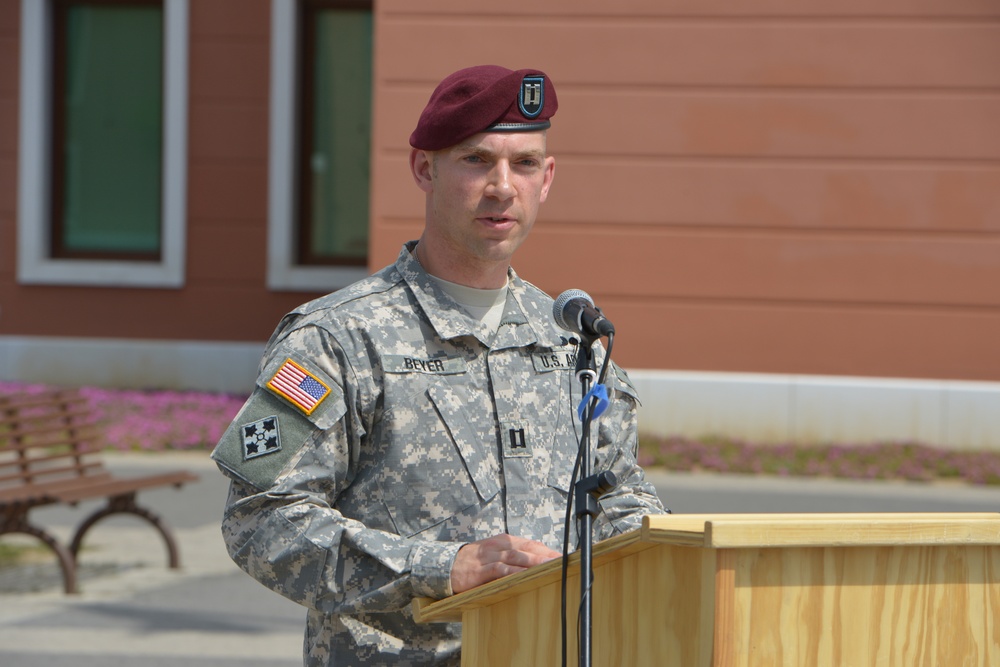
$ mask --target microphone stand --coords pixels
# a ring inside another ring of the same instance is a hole
[[[618,481],[613,472],[607,471],[591,476],[590,428],[593,410],[592,399],[588,398],[583,412],[582,423],[580,480],[575,484],[575,513],[578,523],[578,532],[580,539],[580,602],[578,624],[578,664],[582,667],[589,667],[592,663],[592,598],[591,594],[593,538],[592,533],[593,520],[599,513],[598,498],[614,488]],[[599,338],[583,335],[576,362],[576,376],[581,384],[582,396],[587,397],[597,377],[593,347]]]

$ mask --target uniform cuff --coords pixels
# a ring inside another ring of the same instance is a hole
[[[415,595],[419,597],[428,597],[436,599],[441,599],[452,595],[451,572],[454,561],[458,552],[466,543],[447,542],[419,542],[412,548],[410,557],[411,563],[410,571]]]

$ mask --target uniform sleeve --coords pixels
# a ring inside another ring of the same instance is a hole
[[[596,461],[595,470],[610,470],[615,473],[618,483],[615,489],[601,498],[600,503],[601,512],[594,522],[595,539],[600,540],[641,527],[643,515],[667,513],[652,484],[645,480],[644,472],[637,462],[638,434],[637,412],[638,398],[634,388],[624,371],[613,364],[607,379],[610,400],[608,408],[598,421]]]
[[[450,572],[456,553],[465,543],[437,542],[403,537],[346,516],[336,509],[337,498],[355,476],[371,398],[365,395],[343,353],[324,332],[310,327],[293,332],[275,344],[264,360],[257,387],[212,454],[219,466],[232,480],[223,520],[223,537],[234,563],[263,585],[296,602],[327,613],[381,612],[403,608],[416,596],[440,598],[451,595]],[[282,374],[290,362],[293,373]]]

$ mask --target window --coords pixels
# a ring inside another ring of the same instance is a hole
[[[160,202],[162,114],[162,6],[157,2],[106,5],[59,0],[54,5],[53,117],[51,255],[55,257],[112,257],[119,255],[158,260],[160,253]]]
[[[372,79],[372,2],[307,0],[275,0],[273,7],[271,119],[271,153],[268,274],[271,289],[302,289],[328,291],[363,277],[367,273]]]
[[[74,284],[121,286],[177,287],[183,284],[186,136],[187,0],[22,0],[22,66],[18,278],[23,283]]]

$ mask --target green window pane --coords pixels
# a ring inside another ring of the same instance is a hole
[[[156,255],[160,253],[161,221],[163,23],[162,6],[148,6],[71,4],[67,7],[65,19],[62,101],[64,110],[61,146],[62,194],[61,245],[64,252]]]
[[[372,68],[372,12],[363,10],[329,9],[316,12],[314,40],[311,140],[306,168],[307,218],[309,245],[306,254],[321,263],[365,264],[368,249],[370,140]]]

